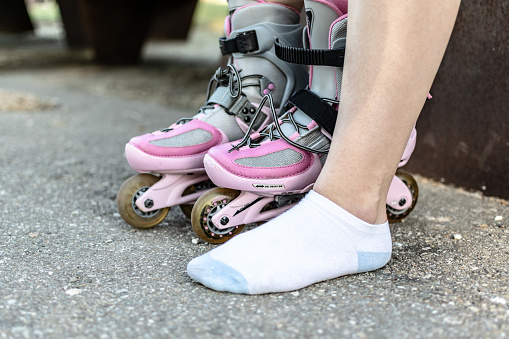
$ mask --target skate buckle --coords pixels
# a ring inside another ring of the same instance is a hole
[[[259,49],[257,38],[256,31],[249,31],[238,34],[236,37],[229,39],[223,37],[219,39],[220,48],[222,55],[226,55],[234,53],[246,53],[255,51]]]
[[[286,46],[279,43],[279,39],[275,39],[274,44],[276,56],[280,59],[287,62],[292,63],[308,65],[319,65],[326,66],[343,67],[345,54],[346,39],[341,39],[335,42],[332,49],[309,49]]]

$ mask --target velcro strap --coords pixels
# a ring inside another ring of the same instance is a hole
[[[210,97],[207,102],[208,105],[214,104],[218,104],[225,108],[229,108],[234,104],[235,100],[231,95],[228,87],[224,86],[219,86],[221,87],[217,87],[213,94]]]
[[[279,43],[277,38],[274,43],[275,45],[275,53],[278,58],[286,62],[307,65],[320,65],[327,66],[342,67],[344,63],[345,49],[344,44],[334,49],[308,49],[285,46]]]
[[[331,107],[331,105],[325,102],[318,96],[309,90],[301,89],[289,99],[289,103],[290,103],[302,111],[315,121],[315,122],[332,136],[333,134],[337,118],[337,111]]]
[[[249,31],[238,34],[236,37],[229,39],[223,37],[219,39],[220,48],[222,55],[226,55],[234,53],[245,53],[252,52],[258,50],[258,43],[257,38],[256,31]]]

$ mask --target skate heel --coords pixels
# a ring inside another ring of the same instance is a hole
[[[412,175],[405,171],[398,169],[391,183],[386,201],[386,210],[388,221],[392,223],[400,222],[411,213],[417,203],[419,192],[417,183]]]
[[[409,139],[406,146],[401,160],[398,166],[398,168],[403,167],[409,160],[415,148],[416,142],[417,132],[415,128],[415,126],[412,131]]]
[[[415,148],[417,132],[414,126],[412,131],[401,160],[398,165],[398,169],[391,183],[386,201],[386,210],[389,223],[393,223],[400,222],[412,212],[417,202],[419,192],[417,183],[414,177],[409,173],[401,169],[409,160]]]

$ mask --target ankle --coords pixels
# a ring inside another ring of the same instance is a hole
[[[356,217],[370,224],[376,225],[385,223],[387,220],[385,200],[379,193],[363,192],[349,193],[345,194],[339,190],[334,189],[333,187],[321,185],[318,181],[313,189],[318,193],[324,196]],[[356,192],[352,190],[351,192]]]

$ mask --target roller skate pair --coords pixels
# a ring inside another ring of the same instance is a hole
[[[222,55],[231,55],[227,67],[216,71],[209,84],[207,101],[194,117],[181,119],[166,129],[132,138],[126,146],[125,153],[129,165],[140,174],[130,177],[120,188],[117,199],[119,213],[126,222],[136,228],[151,228],[163,221],[169,211],[169,207],[179,205],[183,212],[190,218],[192,206],[199,196],[214,186],[205,173],[203,159],[208,150],[215,146],[241,139],[249,131],[259,131],[273,121],[268,105],[261,104],[263,96],[270,94],[276,107],[287,101],[293,92],[308,83],[306,66],[286,63],[275,56],[274,39],[278,39],[289,45],[300,45],[302,38],[302,28],[299,13],[285,6],[248,0],[229,0],[231,14],[225,21],[226,38],[219,39]]]
[[[346,39],[347,16],[332,5],[316,1],[306,1],[307,25],[304,31],[304,48],[298,47],[301,33],[292,32],[292,38],[277,33],[263,41],[265,31],[260,29],[260,23],[240,30],[235,26],[247,12],[252,15],[258,11],[268,13],[277,8],[289,16],[291,10],[283,6],[259,3],[237,8],[231,16],[233,31],[226,30],[228,39],[222,40],[223,52],[233,51],[233,64],[229,64],[227,70],[216,73],[213,82],[218,85],[208,102],[192,120],[186,119],[165,130],[132,139],[126,147],[126,155],[131,166],[137,171],[159,174],[161,179],[150,174],[140,174],[153,182],[133,185],[129,190],[122,188],[119,194],[119,210],[125,221],[138,228],[147,219],[152,226],[163,220],[170,205],[188,206],[196,201],[190,214],[193,229],[200,238],[211,243],[222,243],[239,233],[245,224],[267,221],[290,208],[310,191],[325,162],[335,126],[341,88],[343,59]],[[417,184],[411,175],[398,171],[393,179],[387,199],[387,215],[390,222],[401,220],[411,212],[417,200],[418,193]],[[245,72],[248,68],[240,63],[257,53],[272,68],[262,75],[253,76],[254,72]],[[414,129],[399,167],[405,165],[414,149],[416,133]],[[308,89],[302,87],[302,65],[311,65]],[[240,46],[267,46],[261,54],[255,50],[244,54],[234,49]],[[244,96],[250,104],[234,111],[231,103]],[[191,155],[184,154],[186,147],[199,150]],[[286,101],[288,105],[281,115],[277,108]],[[253,30],[257,39],[246,41]],[[219,117],[214,120],[208,117],[213,111]],[[314,22],[314,13],[319,13],[320,21]],[[223,132],[233,130],[232,126],[241,130],[237,133]],[[248,114],[249,119],[243,120],[242,112]],[[284,85],[273,83],[280,78]],[[210,190],[211,182],[219,187]],[[130,219],[126,214],[137,215]],[[235,5],[235,1],[230,0],[230,6]],[[296,27],[292,21],[289,27]]]

